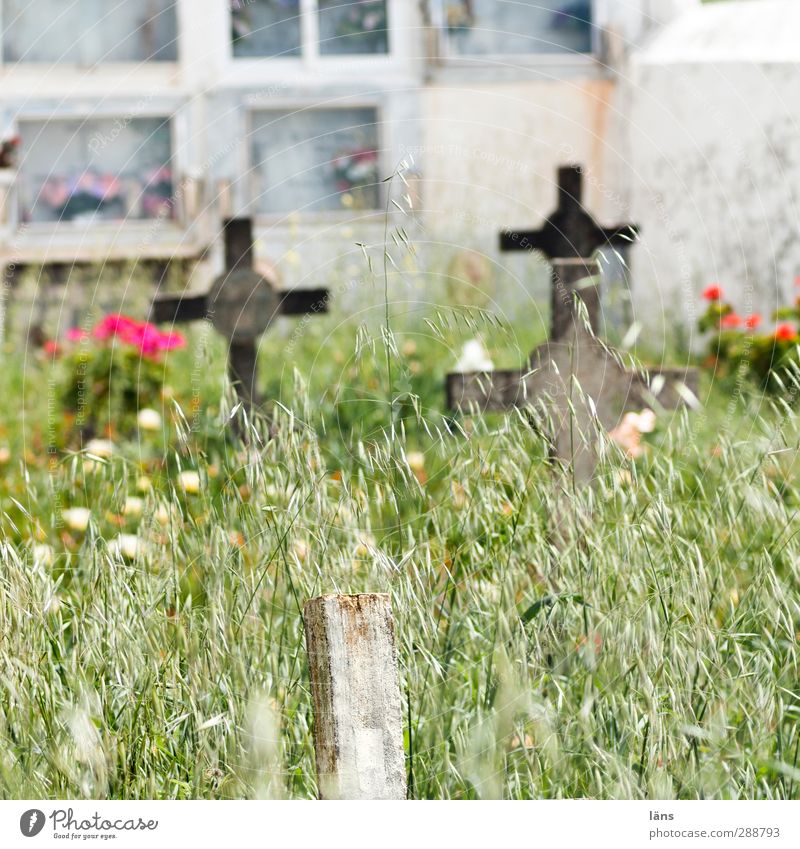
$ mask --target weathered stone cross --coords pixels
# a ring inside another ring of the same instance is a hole
[[[597,250],[605,246],[622,247],[634,241],[639,230],[634,224],[622,224],[609,228],[602,228],[583,207],[583,172],[580,166],[570,165],[558,168],[558,205],[540,230],[516,232],[506,231],[500,234],[500,250],[505,251],[524,251],[539,250],[550,259],[561,258],[591,258]]]
[[[687,389],[697,395],[697,372],[687,368],[656,368],[645,372],[625,368],[617,355],[597,338],[600,310],[598,262],[585,259],[555,259],[552,264],[552,300],[551,339],[534,350],[526,367],[518,370],[500,370],[484,373],[452,373],[447,376],[447,405],[452,410],[502,411],[514,408],[526,408],[533,413],[537,426],[546,431],[551,442],[551,458],[565,462],[577,481],[586,483],[593,477],[597,461],[597,423],[607,431],[615,427],[625,411],[659,404],[665,409],[674,409],[686,401]],[[577,297],[585,304],[586,322],[580,313]]]
[[[257,383],[257,340],[278,315],[289,316],[327,312],[329,293],[327,289],[278,291],[270,278],[253,269],[253,237],[251,219],[226,220],[224,227],[226,270],[215,279],[209,292],[205,294],[161,295],[154,299],[151,310],[153,321],[180,323],[208,318],[217,331],[229,340],[228,372],[241,400],[248,408],[259,402]]]

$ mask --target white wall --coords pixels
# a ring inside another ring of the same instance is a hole
[[[642,243],[635,251],[635,299],[640,320],[660,334],[669,335],[675,325],[693,332],[698,311],[703,308],[698,294],[708,283],[719,282],[742,314],[757,311],[769,315],[778,305],[790,303],[798,294],[793,281],[800,272],[800,154],[797,106],[800,101],[800,64],[739,63],[733,55],[725,62],[638,63],[635,73],[630,126],[632,178],[632,212],[643,226]]]

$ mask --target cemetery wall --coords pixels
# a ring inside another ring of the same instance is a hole
[[[759,18],[751,22],[721,5],[675,23],[651,47],[634,58],[629,133],[630,143],[632,215],[642,226],[642,243],[635,248],[634,302],[638,319],[660,338],[671,336],[675,327],[685,328],[689,345],[699,346],[694,327],[701,306],[698,293],[709,284],[718,282],[742,314],[761,312],[767,317],[779,306],[791,303],[798,294],[794,284],[800,269],[800,243],[797,238],[800,190],[800,150],[797,145],[796,105],[800,98],[800,50],[795,45],[784,48],[781,33],[796,33],[800,15],[795,3],[742,4],[760,8]],[[749,31],[749,40],[742,40],[742,28]]]

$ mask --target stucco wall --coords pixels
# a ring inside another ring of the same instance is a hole
[[[676,325],[692,330],[699,304],[697,292],[710,282],[720,282],[742,312],[760,311],[769,313],[795,295],[793,281],[800,272],[800,241],[798,237],[798,199],[800,195],[800,148],[797,144],[797,104],[800,100],[800,67],[790,64],[748,64],[731,61],[720,63],[637,64],[634,75],[633,104],[630,121],[632,212],[643,225],[643,241],[635,252],[635,301],[639,318],[650,327],[669,334]]]
[[[574,162],[586,167],[584,205],[604,224],[627,222],[629,206],[618,85],[613,79],[598,75],[595,67],[585,73],[550,79],[484,85],[465,82],[429,86],[423,92],[424,143],[417,156],[423,176],[426,238],[437,245],[441,254],[477,251],[490,267],[487,284],[498,303],[520,304],[522,309],[545,309],[548,302],[548,272],[540,256],[526,253],[500,254],[497,241],[500,231],[539,228],[557,203],[556,172],[560,165]]]

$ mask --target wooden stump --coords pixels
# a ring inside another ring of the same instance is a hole
[[[356,595],[327,595],[310,600],[304,607],[305,630],[315,717],[314,732],[320,799],[406,799],[406,780],[403,745],[402,718],[392,611],[388,594],[360,594]]]

